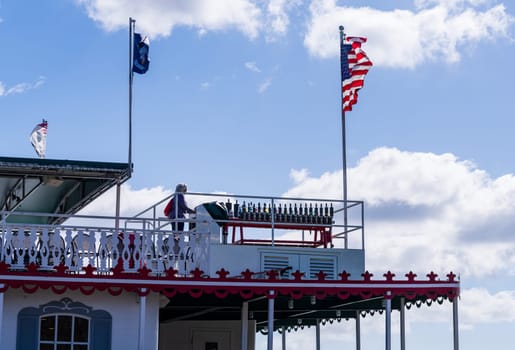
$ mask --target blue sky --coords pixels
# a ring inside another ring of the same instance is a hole
[[[411,269],[422,276],[432,270],[444,275],[451,270],[461,274],[462,286],[460,305],[460,341],[462,349],[510,349],[515,340],[515,234],[515,165],[513,158],[515,121],[513,107],[515,4],[506,0],[405,0],[384,2],[370,1],[299,0],[139,1],[70,1],[0,0],[0,30],[4,48],[0,57],[0,147],[3,156],[36,157],[28,138],[31,130],[43,118],[48,120],[47,158],[127,162],[128,147],[128,17],[136,18],[136,31],[149,35],[151,67],[145,75],[134,76],[133,145],[134,176],[124,188],[122,210],[128,215],[169,194],[177,182],[187,182],[191,191],[260,195],[341,198],[342,163],[338,26],[343,24],[347,34],[369,37],[364,49],[374,63],[354,110],[346,115],[349,198],[367,202],[366,219],[367,268],[380,275],[389,269],[402,276]],[[446,305],[408,312],[407,346],[418,349],[452,348],[451,309]],[[335,349],[353,345],[353,323],[322,328],[322,348]],[[383,317],[373,317],[362,321],[364,350],[383,346]],[[288,344],[313,344],[314,329],[288,336]],[[109,194],[85,210],[93,213],[112,207],[113,196]]]

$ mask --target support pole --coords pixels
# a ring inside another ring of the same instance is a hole
[[[320,321],[318,318],[316,321],[316,350],[320,350]]]
[[[360,321],[361,315],[359,310],[357,310],[356,313],[356,323],[355,327],[356,345],[356,350],[360,350],[361,349],[360,334],[361,333],[360,326]]]
[[[286,350],[286,327],[284,326],[282,326],[282,350]]]
[[[400,301],[400,348],[401,350],[405,350],[405,298],[401,296]]]
[[[241,315],[241,349],[244,350],[248,350],[248,302],[243,302],[242,306]]]
[[[385,350],[391,350],[391,308],[392,310],[391,301],[391,292],[387,290],[385,300]]]
[[[274,309],[275,293],[274,289],[269,291],[268,304],[268,344],[267,349],[269,350],[273,350],[273,344],[274,322]]]
[[[453,336],[454,350],[459,350],[459,333],[458,312],[458,298],[456,295],[453,300]]]
[[[3,322],[3,318],[4,312],[3,314],[4,307],[3,309],[4,303],[4,292],[0,292],[0,339],[4,339],[2,336]],[[3,289],[5,286],[5,284],[0,284],[0,288]]]
[[[146,303],[146,295],[143,295],[139,296],[139,320],[138,341],[138,350],[145,350],[145,341],[144,337],[145,331],[145,325]],[[146,293],[146,288],[142,288],[140,293]]]
[[[120,231],[119,231],[120,211],[120,202],[121,186],[120,182],[118,182],[116,188],[116,197],[115,212],[116,210],[115,217],[115,235],[118,235]]]

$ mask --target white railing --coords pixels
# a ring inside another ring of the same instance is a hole
[[[228,243],[236,243],[231,241],[232,231],[236,228],[237,233],[245,229],[245,241],[263,243],[268,242],[272,245],[281,244],[288,244],[288,240],[293,244],[302,244],[309,247],[313,241],[313,236],[309,235],[314,231],[330,231],[330,239],[319,244],[315,243],[311,246],[320,247],[331,247],[335,245],[340,248],[365,249],[364,224],[364,203],[360,201],[345,201],[336,199],[320,198],[303,198],[204,193],[187,192],[183,194],[191,209],[202,204],[214,202],[221,204],[227,211],[227,218],[216,218],[217,222],[228,230]],[[151,227],[160,228],[162,223],[164,208],[174,193],[135,215],[135,217],[146,220]],[[265,228],[256,230],[252,228]]]
[[[188,203],[197,209],[197,213],[186,219],[174,219],[175,223],[183,220],[188,231],[171,231],[170,219],[163,216],[163,209],[169,198],[165,198],[133,217],[118,217],[50,214],[46,213],[0,211],[0,260],[8,264],[10,269],[26,269],[33,263],[40,271],[55,271],[59,265],[63,265],[68,273],[86,274],[85,268],[91,265],[94,274],[108,275],[117,272],[134,273],[143,268],[149,269],[151,274],[160,275],[171,268],[177,270],[176,275],[185,277],[197,268],[203,271],[210,271],[210,244],[245,244],[294,246],[299,247],[356,249],[364,251],[363,202],[322,199],[243,196],[239,195],[186,193]],[[211,217],[205,204],[222,204],[226,217]],[[55,222],[57,216],[65,224],[47,225],[34,222]],[[332,208],[328,214],[327,207]]]
[[[132,218],[118,218],[117,223],[122,222],[123,229],[116,229],[115,225],[111,226],[75,225],[68,224],[56,225],[42,225],[15,223],[10,223],[2,219],[0,235],[0,260],[9,265],[11,270],[26,269],[33,263],[42,271],[55,271],[61,264],[66,267],[66,272],[78,274],[86,273],[85,268],[89,265],[94,268],[94,274],[111,274],[115,271],[134,273],[144,267],[152,274],[160,275],[170,268],[177,270],[176,276],[186,276],[197,268],[208,272],[209,250],[209,233],[192,230],[180,232],[170,230],[170,225],[163,222],[160,229],[147,229],[148,226],[144,219],[139,220]],[[75,221],[99,220],[104,222],[115,219],[110,217],[74,216]],[[33,213],[21,213],[28,216],[41,215]]]

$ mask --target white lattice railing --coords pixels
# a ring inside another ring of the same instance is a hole
[[[196,268],[208,272],[209,242],[209,233],[196,232],[195,230],[174,233],[170,230],[129,229],[120,230],[115,228],[86,226],[13,224],[3,221],[0,233],[0,260],[10,265],[10,269],[26,269],[30,263],[36,264],[39,270],[46,271],[55,270],[57,265],[64,264],[68,272],[81,274],[88,265],[95,268],[95,274],[112,274],[114,269],[129,273],[137,272],[140,268],[145,267],[155,274],[163,274],[166,269],[173,268],[177,270],[177,275],[187,275]]]

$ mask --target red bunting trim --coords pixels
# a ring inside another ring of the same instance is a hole
[[[45,272],[32,268],[26,271],[10,271],[7,265],[0,263],[0,292],[4,292],[9,288],[21,288],[27,293],[35,293],[39,288],[46,289],[50,288],[55,294],[62,294],[69,290],[77,290],[86,295],[90,295],[97,291],[105,291],[114,296],[120,295],[123,291],[134,292],[142,296],[152,292],[159,292],[171,298],[178,292],[187,293],[194,298],[199,298],[204,294],[213,294],[218,298],[223,299],[233,294],[238,294],[247,300],[257,296],[265,296],[272,299],[280,295],[287,295],[294,299],[315,295],[317,299],[324,299],[328,296],[335,296],[342,300],[348,299],[351,295],[366,298],[385,296],[389,292],[391,297],[404,296],[408,301],[423,297],[432,301],[442,297],[452,300],[460,295],[460,282],[452,272],[446,275],[448,280],[437,280],[433,271],[426,275],[427,280],[419,280],[413,272],[406,274],[403,280],[395,279],[395,275],[388,272],[382,275],[383,279],[373,279],[373,275],[367,271],[361,275],[361,280],[351,280],[345,271],[339,274],[340,280],[326,280],[324,274],[319,274],[316,280],[302,280],[303,273],[296,271],[293,279],[281,279],[272,273],[267,278],[251,279],[255,273],[247,269],[238,276],[230,278],[224,269],[220,269],[216,277],[204,277],[201,270],[194,270],[191,277],[178,276],[176,270],[170,269],[162,275],[157,276],[149,273],[147,269],[141,269],[140,273],[126,273],[114,270],[112,275],[95,275],[92,269],[83,273],[66,273],[61,269],[53,273]]]

